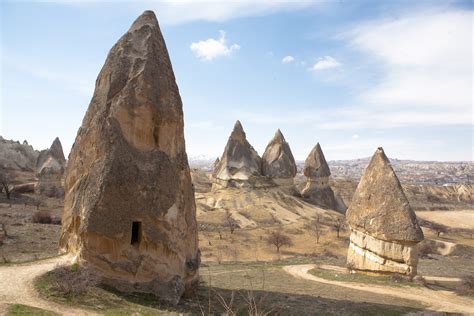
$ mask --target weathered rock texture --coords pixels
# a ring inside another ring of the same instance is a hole
[[[223,155],[217,164],[214,171],[213,176],[214,185],[218,187],[234,187],[255,186],[262,176],[262,171],[261,169],[262,161],[258,154],[252,146],[248,142],[240,121],[237,121],[225,147]]]
[[[41,151],[36,162],[38,182],[35,190],[40,194],[52,197],[61,197],[64,195],[64,191],[62,181],[63,176],[66,165],[66,161],[60,140],[56,138],[49,149]]]
[[[267,146],[262,158],[262,174],[273,179],[274,182],[279,185],[293,185],[293,179],[296,175],[297,172],[296,163],[288,143],[279,129],[278,129],[272,139]]]
[[[36,168],[36,163],[39,152],[37,151],[30,145],[25,141],[21,144],[17,141],[7,140],[0,136],[0,167],[11,170],[18,170],[35,172]]]
[[[415,275],[418,260],[417,243],[423,240],[423,233],[417,222],[415,214],[411,208],[398,179],[391,166],[382,148],[379,148],[372,158],[357,188],[346,215],[351,231],[350,242],[347,259],[348,265],[355,269],[385,273],[399,273],[409,275]]]
[[[305,187],[301,193],[302,197],[309,202],[315,205],[322,207],[337,210],[334,193],[329,184],[329,178],[331,174],[330,170],[320,146],[318,142],[310,153],[305,161],[303,173],[307,178],[307,182]]]
[[[133,24],[129,30],[112,48],[98,77],[94,94],[70,155],[65,178],[65,206],[63,214],[60,248],[74,255],[79,263],[93,265],[108,283],[122,291],[145,292],[152,293],[175,304],[184,293],[191,293],[198,284],[198,269],[200,262],[194,196],[184,141],[182,104],[169,57],[155,14],[151,11],[145,11]]]

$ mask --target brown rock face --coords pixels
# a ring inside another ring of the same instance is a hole
[[[297,170],[295,161],[289,146],[280,130],[278,128],[273,138],[267,146],[262,158],[262,171],[263,175],[272,178],[276,181],[287,179],[291,179],[291,183],[296,174]]]
[[[344,213],[345,209],[339,209],[333,191],[329,185],[330,170],[319,143],[317,143],[310,153],[305,161],[303,172],[307,179],[307,183],[301,194],[304,199],[313,204],[318,206],[335,210]]]
[[[354,269],[365,270],[387,273],[400,273],[415,276],[418,259],[417,243],[424,239],[423,234],[417,222],[416,217],[410,206],[397,177],[392,168],[382,148],[379,148],[372,158],[358,186],[348,210],[346,216],[352,232],[349,245],[347,261]]]
[[[215,182],[222,187],[237,186],[243,186],[253,181],[253,178],[261,176],[261,159],[256,151],[248,142],[240,121],[237,121],[229,138],[223,154],[216,166],[213,175]]]
[[[63,213],[60,246],[62,250],[73,254],[79,263],[93,265],[108,283],[123,291],[148,292],[174,303],[178,302],[183,293],[192,291],[197,286],[200,257],[198,245],[194,195],[184,142],[182,104],[169,57],[155,14],[146,10],[112,48],[98,77],[94,94],[70,155],[65,178],[65,208]]]
[[[408,242],[416,243],[423,240],[423,234],[417,222],[415,213],[412,210],[402,188],[400,183],[387,158],[382,148],[379,148],[375,153],[370,162],[362,177],[354,195],[347,213],[347,219],[352,228],[366,233],[378,239],[387,241]]]
[[[63,176],[66,165],[66,161],[60,140],[56,137],[49,149],[41,151],[38,157],[36,165],[37,165],[37,172],[38,182],[36,188],[36,190],[39,194],[51,197],[61,197],[64,195],[64,191],[62,181]]]

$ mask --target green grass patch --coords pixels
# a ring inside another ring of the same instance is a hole
[[[55,313],[54,312],[26,305],[20,304],[13,304],[8,307],[7,314],[5,315],[10,316],[30,315],[37,316],[48,316],[59,315]]]
[[[370,284],[376,284],[392,286],[400,286],[421,287],[421,285],[414,283],[407,279],[402,278],[396,281],[389,275],[372,275],[361,273],[345,273],[337,271],[331,270],[326,270],[317,268],[309,271],[309,273],[315,276],[325,279],[335,281],[350,282]]]

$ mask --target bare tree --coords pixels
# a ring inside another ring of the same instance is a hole
[[[337,218],[333,224],[332,226],[334,231],[335,231],[338,239],[340,236],[340,231],[344,229],[345,225],[345,223],[344,219],[340,218]]]
[[[439,237],[442,232],[444,234],[448,232],[448,227],[445,226],[441,224],[435,223],[430,223],[430,228],[436,232],[438,238]]]
[[[292,246],[293,242],[291,238],[280,231],[276,230],[269,233],[266,239],[267,244],[275,246],[277,250],[277,253],[280,253],[280,248],[284,246]]]
[[[12,183],[14,179],[14,173],[2,167],[1,169],[0,167],[0,187],[5,193],[8,200],[10,200],[13,187]]]
[[[232,235],[235,230],[235,229],[239,227],[238,224],[238,222],[232,217],[232,213],[228,210],[226,210],[225,217],[226,225],[229,229]]]
[[[317,218],[309,223],[307,226],[307,228],[310,234],[313,235],[316,239],[318,245],[318,243],[322,233],[320,219],[318,215]]]

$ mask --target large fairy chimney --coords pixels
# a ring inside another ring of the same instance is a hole
[[[302,197],[309,202],[318,206],[331,209],[336,209],[336,202],[334,193],[329,184],[329,178],[331,173],[319,143],[317,143],[310,153],[305,161],[303,172],[307,179],[306,187],[301,192]]]
[[[60,245],[62,251],[69,252],[80,265],[91,265],[100,273],[105,282],[122,291],[152,293],[175,304],[184,293],[191,293],[198,284],[198,268],[200,263],[194,195],[185,147],[182,103],[167,50],[155,14],[146,10],[112,48],[97,79],[93,97],[78,133],[70,155],[65,177],[65,198]]]
[[[357,188],[346,214],[347,220],[351,230],[350,243],[347,258],[348,265],[357,270],[385,273],[398,273],[412,276],[416,274],[418,255],[417,245],[424,237],[421,229],[417,222],[416,216],[411,208],[398,179],[391,165],[382,148],[378,148],[371,160]]]
[[[262,174],[267,177],[271,178],[278,185],[293,185],[297,170],[296,163],[288,143],[279,129],[278,129],[272,139],[267,146],[262,158]]]
[[[214,188],[231,187],[241,187],[254,186],[256,178],[261,177],[261,159],[255,150],[246,139],[246,135],[240,122],[241,121],[236,121],[235,125],[226,145],[222,156],[216,165],[213,174]]]

